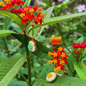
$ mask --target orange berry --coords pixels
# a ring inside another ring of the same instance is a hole
[[[27,13],[28,9],[27,6],[26,8],[25,6],[24,11],[26,11]]]
[[[53,57],[56,57],[57,55],[57,53],[55,51],[53,54]]]
[[[50,52],[48,52],[48,55],[51,56],[53,54]]]
[[[54,62],[55,65],[57,62],[57,60],[55,58],[53,62]]]
[[[62,53],[61,57],[64,58],[65,57],[65,53]]]
[[[65,62],[62,60],[61,59],[60,64],[64,65]]]
[[[55,36],[54,36],[50,38],[51,41],[55,40]]]
[[[40,15],[41,18],[44,18],[44,14],[42,12]]]
[[[29,12],[32,13],[34,12],[34,9],[29,9]]]
[[[19,15],[22,19],[25,15],[25,13],[22,13]]]
[[[3,6],[3,1],[1,1],[0,4],[0,6]]]
[[[54,72],[56,73],[61,70],[61,67],[58,66],[57,68],[54,68]]]
[[[42,7],[39,8],[39,6],[37,10],[40,11],[38,12],[42,11]]]
[[[49,61],[48,63],[51,64],[54,62],[50,60]]]
[[[59,47],[58,50],[60,52],[62,52],[63,48],[62,50],[62,47]]]

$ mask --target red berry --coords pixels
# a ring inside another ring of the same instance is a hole
[[[21,1],[20,0],[16,0],[16,4],[19,5],[21,4]]]
[[[76,54],[80,53],[78,52],[80,51],[76,50]]]
[[[12,0],[11,3],[13,6],[16,2],[16,0]]]
[[[21,34],[21,32],[17,33],[20,34]]]
[[[86,41],[84,44],[86,48]]]
[[[74,49],[73,52],[75,53]]]
[[[80,46],[83,48],[85,48],[85,45]]]
[[[37,6],[33,6],[34,11],[38,10],[37,9]]]
[[[78,51],[81,52],[81,50]]]
[[[67,71],[65,74],[68,75]]]
[[[19,8],[17,9],[16,10],[17,13],[21,13],[21,11]]]

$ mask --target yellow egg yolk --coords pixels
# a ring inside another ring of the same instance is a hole
[[[48,73],[47,76],[49,78],[50,78],[54,75],[52,73]]]

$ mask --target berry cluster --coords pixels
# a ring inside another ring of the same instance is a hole
[[[83,42],[79,43],[75,43],[73,42],[72,44],[73,48],[85,48],[86,46],[86,41],[85,43]]]
[[[62,37],[61,36],[57,37],[54,36],[50,38],[51,42],[51,43],[54,48],[53,47],[54,50],[58,48],[56,47],[60,47],[59,46],[62,41],[61,42]]]
[[[4,6],[4,4],[1,0],[0,5],[1,7],[0,10],[8,11],[6,10],[9,9],[16,5],[24,5],[25,2],[21,0],[5,0],[3,1],[7,4]]]
[[[24,5],[25,2],[22,1],[22,0],[4,0],[6,2],[6,6],[5,7],[3,2],[0,2],[0,10],[4,10],[4,11],[7,11],[7,9],[10,9],[11,8],[11,10],[10,10],[11,13],[15,13],[18,14],[19,17],[21,17],[22,20],[21,20],[21,24],[27,24],[29,22],[30,23],[31,20],[33,20],[35,24],[37,24],[40,23],[40,26],[42,23],[43,22],[42,18],[44,18],[44,14],[40,12],[42,11],[42,8],[41,7],[33,6],[31,7],[31,6],[23,7],[23,8],[16,8],[16,5],[20,6],[19,5]],[[37,12],[38,12],[38,13]],[[36,15],[37,14],[37,15]]]
[[[74,51],[72,52],[77,54],[81,52],[81,50],[72,50]]]
[[[23,11],[18,15],[22,18],[21,22],[22,21],[21,25],[22,24],[24,23],[25,24],[29,21],[34,20],[35,25],[36,24],[40,23],[41,25],[43,21],[42,18],[44,18],[44,14],[39,12],[43,11],[42,10],[41,6],[40,8],[36,6],[30,7],[32,6],[29,6],[25,7],[21,9],[17,9],[17,11],[20,10],[18,11]],[[35,15],[35,12],[38,11],[37,15]]]
[[[83,50],[86,46],[86,42],[84,43],[85,42],[78,43],[74,43],[73,41],[72,46],[75,50],[73,50],[73,53],[79,54],[81,51],[81,47]],[[77,50],[76,51],[76,49],[77,49]]]
[[[60,45],[57,50],[55,50],[52,52],[48,52],[49,57],[50,56],[54,56],[53,57],[50,61],[49,59],[49,64],[54,64],[54,72],[57,72],[61,70],[64,70],[65,68],[64,64],[67,63],[67,59],[68,55],[66,53],[64,49],[64,47],[60,47]],[[59,45],[60,42],[61,44],[61,36],[59,37],[51,37],[51,43],[54,43],[53,47],[54,46],[58,47],[55,45]]]
[[[11,4],[13,5],[17,4],[15,5],[24,5],[24,2],[21,0],[11,0]]]

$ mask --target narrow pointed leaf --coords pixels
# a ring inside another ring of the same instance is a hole
[[[80,78],[86,80],[86,69],[85,65],[81,62],[77,62],[79,63],[76,63],[75,62],[74,67],[77,73]]]
[[[37,49],[36,52],[32,53],[35,54],[37,56],[42,58],[45,58],[45,59],[51,59],[52,57],[49,57],[47,54],[48,54],[49,51],[53,51],[52,50],[44,46],[44,45],[43,45],[34,39],[36,43],[36,47],[37,47]],[[24,35],[20,35],[20,34],[12,34],[12,36],[13,36],[18,39],[19,41],[22,42],[23,46],[28,46],[28,43],[30,40],[33,40],[29,37]],[[25,39],[27,39],[25,40]],[[28,40],[26,41],[26,40]]]
[[[28,86],[26,82],[24,81],[11,81],[11,83],[7,86]]]
[[[0,56],[0,64],[6,60],[7,58],[1,55]]]
[[[83,13],[78,13],[67,15],[60,16],[51,18],[44,20],[44,22],[41,26],[49,25],[61,22],[69,20],[75,18],[86,15],[86,12],[81,12]],[[33,27],[35,28],[40,27],[38,26],[40,25]]]
[[[0,86],[8,86],[8,85],[10,82],[15,76],[16,75],[23,64],[25,62],[26,58],[18,54],[16,55],[15,55],[12,57],[11,57],[3,62],[0,66]]]
[[[76,41],[76,43],[80,43],[84,41],[84,39],[85,38],[81,37]]]
[[[32,0],[26,0],[25,4],[24,5],[25,7],[30,5],[31,1]]]
[[[5,30],[9,29],[9,28],[11,25],[13,21],[12,19],[8,17],[6,20],[5,26]]]
[[[2,14],[9,17],[15,21],[21,28],[22,33],[23,31],[23,30],[25,26],[26,25],[21,25],[21,19],[16,15],[12,13],[8,12],[0,11],[0,14]]]
[[[0,30],[0,36],[4,36],[11,35],[12,33],[16,33],[15,32],[8,30]]]

